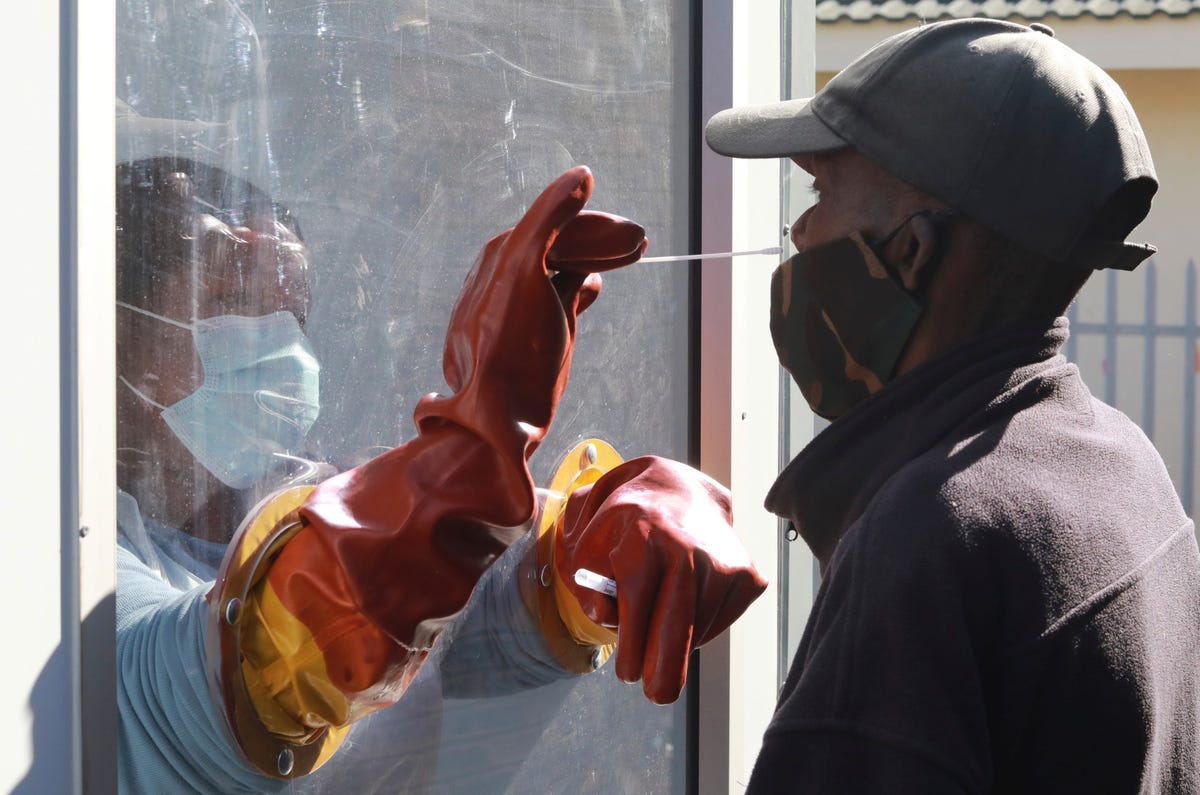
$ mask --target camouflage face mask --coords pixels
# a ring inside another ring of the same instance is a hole
[[[874,250],[857,232],[847,237],[803,251],[782,264],[774,274],[771,287],[771,333],[781,364],[789,371],[815,413],[827,419],[836,419],[888,382],[924,307],[893,278]]]

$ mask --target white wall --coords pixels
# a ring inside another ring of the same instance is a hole
[[[4,19],[12,35],[0,54],[0,69],[6,76],[6,185],[0,205],[5,230],[4,269],[7,292],[0,318],[6,373],[0,396],[0,488],[4,494],[6,551],[0,558],[0,597],[5,605],[2,703],[0,729],[0,790],[35,793],[71,791],[75,772],[71,765],[72,694],[68,645],[64,647],[63,612],[69,608],[70,595],[62,593],[61,494],[59,258],[59,76],[58,41],[59,5],[55,3],[18,3],[7,9]],[[60,743],[63,753],[51,753],[53,742]]]
[[[107,792],[115,790],[115,713],[112,616],[113,542],[115,535],[113,365],[113,0],[90,0],[79,8],[55,3],[23,3],[8,8],[5,20],[13,34],[0,55],[0,67],[7,76],[6,187],[0,207],[5,228],[4,264],[8,293],[0,321],[7,370],[0,396],[0,492],[4,497],[8,550],[0,558],[0,595],[6,607],[0,745],[0,790],[21,793]],[[73,31],[86,31],[75,47]]]

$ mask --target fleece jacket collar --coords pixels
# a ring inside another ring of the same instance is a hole
[[[946,434],[1003,396],[1014,384],[1030,378],[1029,368],[1040,368],[1052,360],[1064,363],[1058,352],[1068,337],[1068,321],[1060,317],[1051,325],[1010,325],[969,340],[901,376],[839,418],[812,440],[785,468],[767,494],[765,508],[792,523],[812,551],[824,571],[842,534],[861,514],[884,483],[909,462],[938,443]]]

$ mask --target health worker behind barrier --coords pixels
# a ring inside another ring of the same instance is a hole
[[[556,497],[558,514],[529,531],[539,505],[526,461],[545,436],[568,378],[577,316],[598,297],[602,272],[634,263],[646,248],[643,229],[628,219],[584,210],[594,185],[588,168],[573,167],[543,191],[516,226],[488,242],[467,277],[449,322],[443,363],[450,395],[427,395],[416,407],[417,436],[341,474],[308,451],[307,435],[320,410],[320,366],[305,330],[309,255],[294,221],[258,189],[218,168],[183,158],[161,156],[122,163],[117,172],[119,529],[117,611],[120,729],[119,783],[123,792],[272,792],[334,757],[355,721],[392,705],[401,719],[368,726],[377,733],[405,726],[409,732],[345,746],[356,763],[304,790],[344,791],[357,769],[376,788],[420,792],[432,779],[391,771],[432,746],[428,764],[436,763],[439,706],[403,697],[421,673],[437,669],[449,696],[480,696],[529,688],[595,670],[615,650],[616,674],[661,704],[679,697],[692,649],[723,631],[766,586],[732,532],[729,492],[694,469],[650,456],[623,463],[594,446],[581,453],[579,489]],[[577,587],[573,576],[580,567],[616,582],[616,598]],[[388,778],[377,780],[365,752],[383,747]]]
[[[1194,793],[1200,791],[1200,564],[1194,532],[1155,449],[1129,418],[1094,398],[1060,351],[1069,333],[1063,313],[1094,268],[1132,269],[1155,250],[1124,239],[1147,214],[1157,183],[1147,143],[1130,103],[1113,80],[1042,27],[976,19],[925,25],[884,40],[837,75],[815,97],[720,112],[707,123],[708,145],[729,157],[789,157],[814,177],[815,204],[790,227],[797,254],[780,266],[772,281],[771,331],[779,356],[816,413],[833,421],[786,467],[766,497],[767,508],[792,523],[819,560],[823,581],[749,784],[748,792],[881,793]]]

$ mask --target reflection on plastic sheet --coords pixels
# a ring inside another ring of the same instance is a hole
[[[444,2],[268,0],[118,0],[117,98],[132,115],[165,123],[168,128],[119,136],[118,161],[173,154],[218,167],[260,189],[303,237],[309,258],[306,333],[321,364],[321,412],[308,438],[307,458],[347,466],[412,435],[411,412],[422,393],[446,389],[440,372],[441,346],[450,307],[472,260],[488,238],[514,223],[542,187],[572,164],[590,165],[598,186],[590,207],[625,214],[647,227],[653,254],[685,250],[679,166],[688,141],[678,109],[688,91],[675,37],[687,5],[663,0],[580,0],[560,3],[490,0]],[[683,789],[683,710],[653,707],[637,688],[616,682],[610,671],[494,698],[448,699],[437,666],[426,666],[400,706],[368,718],[326,769],[290,785],[295,791],[498,791],[661,792]],[[534,477],[545,483],[557,455],[584,435],[602,435],[628,456],[646,452],[687,457],[687,268],[647,266],[609,275],[600,301],[582,318],[572,380],[552,432],[533,461]]]

